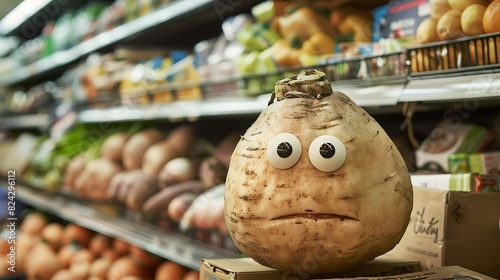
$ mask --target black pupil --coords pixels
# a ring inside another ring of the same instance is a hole
[[[333,144],[326,142],[321,145],[319,149],[320,155],[324,158],[330,158],[334,156],[335,154],[335,148]]]
[[[293,151],[291,144],[287,142],[281,142],[277,147],[277,153],[281,158],[285,158],[289,157],[292,153],[292,149]]]

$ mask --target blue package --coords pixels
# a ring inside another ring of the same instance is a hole
[[[390,0],[388,4],[374,9],[374,25],[373,29],[374,35],[373,42],[377,42],[382,38],[389,38],[400,39],[411,38],[415,36],[418,27],[422,21],[430,16],[430,9],[429,0]]]
[[[379,6],[373,9],[373,18],[374,22],[373,23],[372,38],[373,42],[379,42],[382,37],[383,39],[382,34],[386,32],[384,31],[387,27],[387,16],[389,9],[389,5],[385,5]]]

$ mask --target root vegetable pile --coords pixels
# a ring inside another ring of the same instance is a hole
[[[199,273],[173,261],[162,258],[121,239],[110,237],[93,231],[73,223],[62,224],[56,221],[49,220],[43,212],[32,212],[23,217],[16,240],[16,257],[15,271],[7,270],[4,264],[9,264],[7,252],[3,249],[12,246],[8,240],[0,236],[0,246],[5,254],[0,255],[0,260],[3,265],[0,271],[0,279],[55,280],[88,280],[92,279],[107,280],[129,279],[144,280],[199,280]]]
[[[237,247],[244,253],[264,265],[278,269],[296,271],[310,275],[340,272],[361,264],[387,252],[399,242],[408,224],[413,202],[413,195],[409,172],[397,148],[380,125],[364,110],[358,106],[343,92],[333,91],[323,72],[310,70],[277,82],[274,95],[278,101],[273,100],[246,132],[237,145],[232,155],[225,188],[225,217],[228,230]]]

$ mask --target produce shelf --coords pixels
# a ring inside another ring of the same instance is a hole
[[[49,114],[28,114],[30,115],[4,116],[0,116],[0,128],[13,129],[41,128],[47,128],[51,123],[52,119]]]
[[[5,17],[0,21],[0,35],[11,35],[15,30],[19,28],[24,24],[37,13],[43,11],[50,3],[54,4],[58,6],[58,1],[52,0],[24,0],[16,7],[12,11],[12,12]]]
[[[16,184],[16,198],[25,204],[54,215],[68,221],[115,238],[119,238],[129,243],[140,247],[152,253],[170,260],[195,270],[199,270],[199,260],[205,258],[229,258],[242,257],[237,253],[217,247],[209,245],[177,233],[165,232],[151,225],[127,220],[123,218],[110,216],[81,203],[70,200],[61,195],[52,193],[48,193],[24,186]]]
[[[453,76],[442,77],[438,79],[432,78],[413,79],[408,82],[402,91],[398,102],[441,102],[461,100],[475,100],[477,101],[492,98],[498,99],[500,96],[500,69],[497,69],[497,72],[467,75],[460,74]]]
[[[211,20],[214,18],[207,18],[208,13],[216,19],[222,20],[218,6],[217,0],[200,0],[196,1],[188,0],[173,1],[158,9],[146,15],[120,25],[108,31],[101,33],[66,50],[62,50],[58,51],[53,54],[38,60],[28,65],[13,69],[12,74],[0,77],[0,87],[6,87],[18,84],[29,79],[47,74],[58,69],[63,68],[93,52],[98,51],[106,47],[112,46],[123,42],[127,42],[142,34],[147,32],[152,29],[161,27],[165,30],[178,31],[184,30],[185,26],[177,24],[180,19],[191,18],[194,23],[198,22],[202,26],[204,25],[203,21]],[[262,1],[251,0],[235,6],[231,6],[231,12],[236,13]],[[199,36],[201,34],[192,34],[192,37]]]
[[[237,96],[214,98],[207,100],[185,101],[178,101],[164,104],[132,105],[127,106],[123,105],[107,108],[86,108],[78,111],[78,121],[82,123],[94,123],[128,121],[165,119],[173,122],[186,120],[193,121],[203,117],[235,116],[254,115],[258,115],[266,107],[270,97],[269,93],[253,97],[241,96]],[[345,92],[348,95],[359,105],[365,108],[372,113],[383,112],[387,112],[388,107],[397,105],[404,84],[381,85],[375,86],[339,85],[333,84],[333,89]]]
[[[432,78],[452,76],[458,74],[483,72],[485,70],[498,70],[500,65],[500,32],[466,37],[447,41],[443,41],[419,45],[406,48],[406,53],[409,79],[415,78],[428,77]]]
[[[78,121],[84,123],[109,122],[124,121],[145,120],[166,119],[170,121],[196,120],[201,117],[216,116],[229,116],[234,115],[257,114],[266,106],[269,99],[269,95],[262,95],[256,98],[244,97],[235,97],[207,100],[185,101],[178,101],[170,103],[160,104],[120,106],[109,108],[92,108],[80,110],[78,114]]]

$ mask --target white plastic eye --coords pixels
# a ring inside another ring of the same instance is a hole
[[[286,169],[290,168],[297,163],[302,153],[302,149],[300,141],[295,135],[288,133],[281,133],[272,138],[269,143],[267,149],[267,157],[270,163],[275,167],[279,169]]]
[[[312,164],[319,170],[325,172],[331,172],[336,170],[340,168],[344,163],[346,159],[346,149],[343,143],[339,139],[334,136],[328,135],[322,135],[313,140],[310,145],[309,150],[309,158]]]

